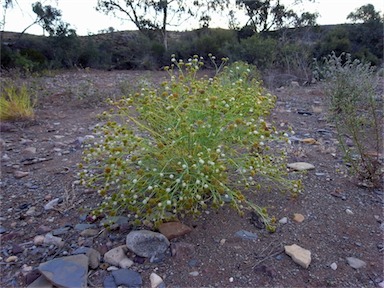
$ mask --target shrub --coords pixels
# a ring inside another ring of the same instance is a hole
[[[174,64],[166,68],[171,78],[156,89],[144,87],[140,92],[129,96],[114,103],[119,120],[111,121],[116,118],[115,113],[107,112],[103,113],[111,119],[99,129],[103,137],[100,142],[91,145],[85,150],[80,175],[83,183],[96,190],[104,199],[100,206],[94,212],[94,217],[100,214],[108,213],[114,215],[126,212],[137,225],[144,223],[148,226],[151,221],[156,225],[163,221],[188,214],[199,215],[208,205],[218,208],[227,202],[242,215],[246,209],[253,209],[261,216],[269,230],[273,230],[273,220],[267,214],[266,210],[253,203],[244,192],[262,188],[267,180],[281,189],[288,189],[297,193],[300,188],[300,182],[285,179],[286,167],[283,150],[278,156],[269,152],[269,142],[286,140],[265,120],[275,103],[275,97],[268,93],[254,80],[247,80],[250,69],[245,69],[239,78],[233,78],[231,71],[237,71],[235,64],[224,73],[214,78],[197,78],[196,73],[203,64],[202,60],[195,56],[186,63],[172,59]]]
[[[3,88],[1,92],[0,99],[0,120],[28,120],[33,119],[34,115],[34,108],[33,110],[34,103],[31,98],[31,95],[25,85],[20,88],[10,85]]]
[[[334,53],[324,59],[324,64],[323,68],[318,68],[325,79],[326,83],[326,94],[328,98],[330,107],[329,113],[330,119],[336,127],[338,135],[338,139],[346,160],[351,166],[353,172],[366,184],[377,186],[380,185],[380,178],[382,173],[380,162],[380,155],[383,145],[382,122],[383,118],[382,109],[382,100],[376,95],[377,79],[373,67],[358,60],[351,61],[351,55],[343,53],[339,57]],[[348,141],[352,141],[353,145],[348,145]]]

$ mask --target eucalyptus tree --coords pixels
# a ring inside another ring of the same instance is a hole
[[[219,9],[223,9],[229,2],[229,0],[209,0],[203,1],[177,0],[98,0],[96,10],[107,14],[111,13],[118,17],[127,19],[135,25],[137,29],[145,34],[151,30],[160,31],[165,50],[168,50],[168,37],[167,32],[169,26],[179,26],[179,25],[192,17],[200,17],[200,20],[206,25],[208,25],[210,20],[209,11]]]

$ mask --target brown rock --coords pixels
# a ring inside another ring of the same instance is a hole
[[[285,253],[290,256],[294,262],[307,269],[309,266],[311,262],[311,253],[310,251],[299,246],[295,244],[288,246],[284,246],[285,250]]]
[[[159,230],[159,232],[163,234],[165,236],[170,240],[184,235],[189,233],[193,230],[190,227],[180,222],[167,222],[169,223],[164,223],[160,225]]]
[[[294,213],[293,218],[294,221],[298,223],[300,223],[304,221],[305,217],[301,214],[297,213]]]
[[[16,179],[20,179],[29,175],[29,172],[27,172],[16,170],[18,171],[14,171],[14,176]]]

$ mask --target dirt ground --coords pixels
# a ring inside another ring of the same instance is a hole
[[[250,213],[241,218],[227,206],[218,211],[206,210],[199,219],[182,219],[183,223],[193,228],[191,233],[171,241],[194,244],[194,250],[183,259],[167,256],[161,263],[136,263],[132,268],[141,273],[145,287],[150,287],[149,275],[154,271],[163,278],[167,287],[379,287],[384,280],[383,263],[384,244],[383,239],[384,219],[383,214],[384,194],[382,190],[357,186],[355,180],[347,175],[347,168],[338,149],[335,129],[326,120],[326,107],[321,85],[316,84],[304,87],[287,87],[271,90],[279,99],[270,119],[280,130],[290,126],[294,128],[296,138],[315,138],[319,144],[315,145],[292,141],[288,162],[304,161],[313,164],[316,168],[303,174],[304,191],[296,198],[274,191],[258,193],[251,196],[256,203],[268,207],[269,213],[279,219],[287,217],[287,223],[278,225],[277,231],[272,234],[256,227]],[[129,231],[115,230],[89,238],[80,237],[79,232],[71,229],[61,236],[66,243],[62,248],[48,247],[41,250],[32,245],[34,237],[42,232],[43,226],[52,230],[84,223],[84,215],[100,201],[97,195],[76,184],[79,160],[82,152],[80,141],[87,135],[92,135],[94,126],[102,121],[97,115],[109,107],[100,102],[107,97],[118,97],[148,83],[159,81],[167,75],[162,72],[128,71],[71,71],[38,78],[18,79],[26,82],[39,94],[35,121],[19,123],[1,123],[1,199],[1,240],[0,251],[1,287],[25,287],[28,267],[36,268],[40,263],[69,254],[82,245],[93,247],[102,253],[111,248],[125,244],[125,237]],[[284,246],[295,244],[311,251],[312,261],[308,269],[302,268],[284,253]],[[89,287],[102,287],[103,280],[109,272],[100,268],[90,272]],[[239,229],[258,234],[258,240],[244,240],[234,236]],[[354,257],[366,261],[366,267],[353,269],[346,261],[346,257]],[[44,211],[44,205],[59,196],[62,201],[56,210]],[[298,223],[292,219],[295,212],[304,215],[304,222]],[[18,256],[16,262],[5,262],[12,255]],[[337,266],[336,271],[330,267],[334,262]]]

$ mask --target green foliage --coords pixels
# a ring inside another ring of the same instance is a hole
[[[351,55],[344,53],[337,57],[334,52],[333,54],[324,59],[323,67],[316,66],[326,80],[326,94],[328,98],[330,107],[329,113],[331,121],[335,124],[338,134],[340,144],[346,160],[351,166],[354,173],[363,181],[375,186],[379,186],[382,174],[380,160],[380,153],[382,152],[383,142],[382,126],[383,118],[382,104],[383,99],[376,94],[377,80],[373,67],[369,64],[365,64],[356,59],[352,62]],[[354,144],[352,146],[348,145],[349,140]]]
[[[34,102],[26,86],[19,88],[13,85],[7,85],[4,87],[2,87],[0,98],[0,120],[29,120],[33,119],[34,115]]]
[[[227,202],[242,215],[245,209],[253,209],[261,216],[269,229],[273,231],[272,221],[268,216],[265,210],[248,199],[245,193],[253,193],[269,184],[280,189],[287,189],[295,193],[299,192],[300,182],[286,179],[286,164],[284,160],[285,153],[277,154],[271,153],[269,144],[286,140],[271,126],[265,120],[274,106],[275,97],[265,91],[258,83],[248,76],[251,71],[246,64],[238,63],[231,66],[223,73],[214,78],[197,78],[197,73],[204,60],[195,56],[186,63],[181,60],[172,59],[172,65],[166,68],[170,75],[170,80],[163,83],[158,88],[144,87],[139,92],[113,103],[117,109],[103,114],[111,120],[97,130],[104,136],[99,142],[87,145],[83,159],[81,177],[83,183],[94,189],[104,198],[94,215],[108,213],[113,215],[127,213],[136,224],[157,225],[163,221],[188,214],[198,215],[209,206],[218,208]],[[211,62],[216,60],[211,56]]]
[[[321,41],[319,41],[318,45],[314,51],[315,57],[318,59],[325,57],[333,52],[338,56],[344,52],[352,52],[351,42],[349,36],[348,30],[344,27],[340,26],[329,31]]]

